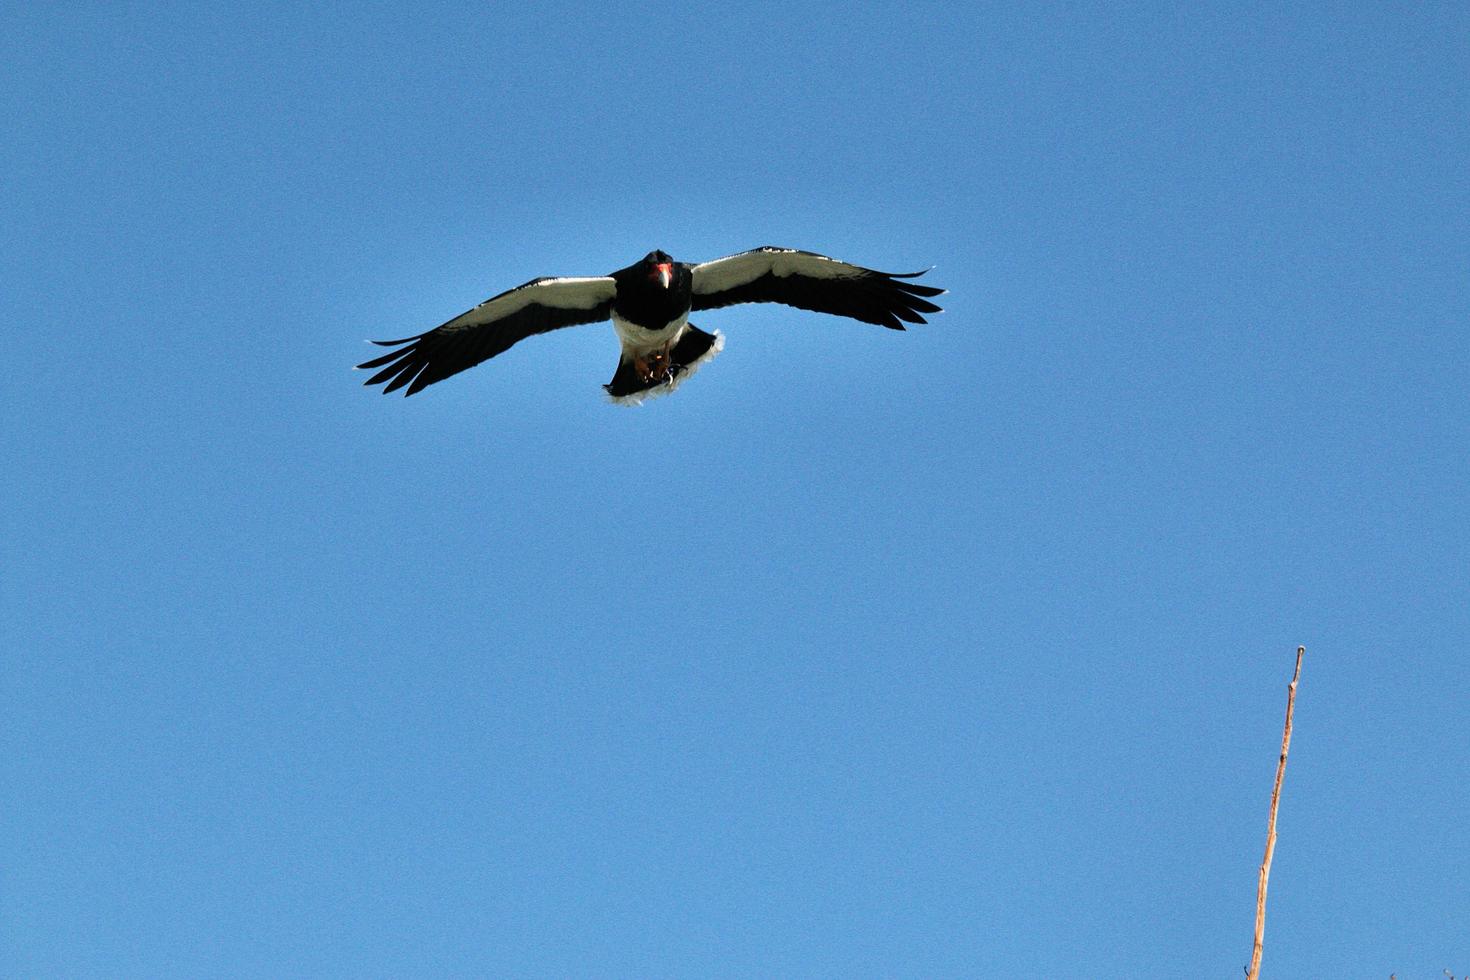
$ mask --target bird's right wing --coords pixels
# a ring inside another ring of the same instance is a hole
[[[399,349],[357,366],[361,369],[379,369],[365,385],[385,384],[385,395],[407,385],[405,396],[502,353],[520,340],[556,329],[608,319],[616,292],[616,282],[610,277],[562,278],[539,278],[498,295],[426,333],[408,338],[374,343]]]

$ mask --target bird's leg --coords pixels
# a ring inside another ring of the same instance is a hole
[[[670,369],[669,352],[666,348],[655,353],[651,359],[651,367],[656,377],[663,381],[669,380]]]
[[[634,366],[642,381],[646,383],[666,383],[672,381],[672,374],[669,348],[654,351],[642,358],[635,357]]]

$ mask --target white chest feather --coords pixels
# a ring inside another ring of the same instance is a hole
[[[631,323],[621,318],[615,311],[612,315],[612,322],[624,350],[639,355],[666,348],[676,340],[687,324],[687,314],[682,315],[661,328],[656,330],[649,330]]]

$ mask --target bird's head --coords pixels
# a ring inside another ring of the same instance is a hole
[[[647,255],[643,261],[647,267],[649,280],[665,289],[669,289],[674,279],[674,262],[671,256],[661,250],[655,250]]]

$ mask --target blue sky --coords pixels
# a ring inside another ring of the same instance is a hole
[[[9,380],[0,388],[3,435],[0,972],[18,976],[1233,976],[1248,959],[1256,875],[1293,651],[1308,648],[1281,811],[1265,957],[1268,976],[1428,976],[1470,971],[1467,670],[1469,628],[1470,16],[1463,5],[780,5],[689,6],[8,5],[0,14],[0,255]],[[406,401],[359,387],[366,337],[406,337],[538,274],[602,275],[658,247],[693,262],[763,244],[798,246],[887,270],[934,266],[948,312],[904,334],[778,307],[734,307],[695,319],[728,335],[726,351],[672,397],[629,411],[601,400],[618,348],[610,326],[542,336]]]

